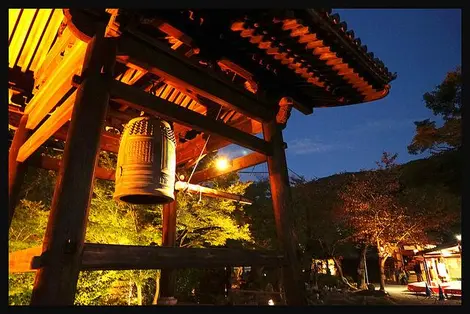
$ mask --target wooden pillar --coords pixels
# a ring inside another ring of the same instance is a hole
[[[169,247],[176,247],[176,232],[177,210],[177,194],[175,191],[175,199],[173,202],[163,205],[163,211],[162,215],[163,225],[162,246]],[[167,269],[161,269],[160,290],[161,299],[159,303],[169,303],[167,299],[175,297],[176,272],[174,269]]]
[[[98,25],[96,34],[88,44],[82,72],[83,81],[78,88],[63,156],[55,189],[43,245],[42,264],[36,275],[32,294],[31,305],[73,305],[74,301],[81,260],[88,217],[88,210],[91,198],[95,167],[97,163],[100,143],[100,136],[103,129],[109,98],[107,81],[112,78],[112,72],[116,55],[112,40],[104,38],[105,25]]]
[[[9,152],[8,169],[8,193],[9,201],[8,205],[9,209],[9,218],[8,223],[10,227],[14,214],[15,209],[18,201],[18,197],[27,167],[25,163],[18,162],[16,161],[20,147],[26,142],[30,132],[26,127],[28,117],[27,113],[21,117],[18,128],[15,132],[10,148]]]
[[[288,174],[282,134],[282,125],[277,124],[275,120],[267,123],[263,123],[263,132],[265,140],[272,144],[273,154],[267,158],[269,176],[277,234],[280,245],[288,261],[288,265],[284,267],[282,272],[286,298],[288,305],[307,305],[305,293],[304,285],[301,279],[301,273],[300,264],[296,255],[296,250],[299,243],[295,243],[292,231],[291,217],[292,212],[291,205],[292,204]]]

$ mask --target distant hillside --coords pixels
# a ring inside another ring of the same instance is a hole
[[[426,198],[431,201],[446,207],[449,212],[457,213],[461,212],[462,177],[463,159],[461,152],[448,152],[438,156],[434,156],[424,159],[415,160],[399,166],[401,173],[401,180],[404,190],[412,189],[427,196]],[[340,204],[339,194],[339,190],[348,183],[353,175],[359,178],[369,171],[361,171],[363,172],[343,173],[311,181],[305,184],[304,187],[313,192],[315,196],[310,199],[310,207],[313,214],[311,219],[316,219],[315,211],[319,209],[319,215],[322,210],[331,210]],[[461,233],[460,221],[431,236],[438,241],[442,241],[453,240],[456,233]],[[297,193],[295,186],[293,189],[294,196]]]
[[[462,193],[463,156],[462,152],[452,151],[443,154],[423,159],[414,160],[404,164],[398,165],[402,172],[402,179],[405,186],[412,187],[421,187],[429,184],[433,185],[440,184],[445,185],[453,193],[460,197]],[[332,191],[331,188],[338,187],[348,182],[353,174],[360,177],[364,170],[359,172],[348,172],[337,174],[311,181],[307,184],[322,185],[328,183],[329,188],[329,192],[336,193],[336,191]]]

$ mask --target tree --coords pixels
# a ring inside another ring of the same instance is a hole
[[[177,232],[176,239],[178,247],[198,248],[218,246],[226,246],[228,240],[250,246],[254,245],[250,227],[250,223],[247,218],[246,211],[247,206],[230,200],[211,198],[179,191],[177,195]],[[208,277],[213,277],[217,270],[192,269],[178,270],[176,290],[179,299],[190,301],[200,299],[202,294],[206,293],[207,298],[214,301],[219,298],[210,291],[206,291],[208,287],[201,285],[201,281],[206,281]],[[246,191],[250,188],[251,182],[241,182],[237,173],[230,173],[200,184],[219,190],[240,195],[245,195]],[[213,166],[217,156],[213,153],[206,156],[196,166],[198,171]],[[188,180],[192,169],[180,173]]]
[[[246,192],[246,196],[253,201],[253,205],[247,206],[246,211],[247,218],[246,219],[250,226],[250,230],[254,241],[253,245],[259,249],[274,250],[279,248],[279,244],[277,240],[277,236],[273,210],[269,181],[267,180],[258,180],[248,187]]]
[[[348,178],[348,176],[335,175],[327,180],[313,180],[309,182],[300,182],[294,186],[292,190],[294,202],[297,214],[296,228],[303,237],[300,238],[305,246],[304,259],[310,267],[312,257],[321,258],[332,258],[342,280],[344,279],[341,263],[341,255],[351,248],[346,241],[348,239],[350,231],[343,218],[338,212],[341,208],[339,199],[337,196],[337,190]]]
[[[397,156],[384,152],[382,156],[381,162],[377,163],[379,170],[364,172],[362,179],[353,174],[353,180],[339,193],[343,202],[344,216],[353,230],[352,239],[364,244],[377,247],[380,270],[380,289],[384,291],[385,283],[385,277],[384,268],[386,259],[391,256],[395,249],[402,243],[421,243],[426,242],[425,226],[429,226],[434,217],[415,210],[411,210],[400,201],[399,196],[401,191],[400,174],[395,163]]]
[[[93,243],[148,245],[152,243],[161,243],[161,206],[143,205],[132,205],[115,201],[112,197],[114,190],[113,182],[95,179],[85,241]],[[244,222],[242,205],[230,201],[189,195],[183,192],[178,195],[178,242],[184,247],[223,246],[229,238],[241,241],[251,241],[249,225]],[[90,271],[80,273],[75,303],[82,305],[102,305],[106,304],[125,305],[139,305],[155,303],[158,297],[159,270],[128,270],[126,271]],[[56,176],[56,172],[30,168],[22,188],[21,200],[16,210],[9,234],[9,251],[15,251],[41,245],[45,230]],[[34,274],[10,274],[9,279],[9,292],[10,304],[29,304],[33,282]],[[212,186],[233,193],[243,194],[249,183],[240,183],[237,174],[231,174],[210,182]],[[99,167],[114,169],[117,157],[112,153],[100,152]],[[50,157],[58,155],[55,151],[45,150]],[[192,290],[195,286],[194,281],[190,285]]]
[[[436,154],[450,150],[460,150],[462,143],[461,131],[462,103],[461,95],[462,87],[462,78],[461,67],[457,67],[454,71],[447,73],[446,77],[442,83],[435,88],[432,92],[428,92],[423,95],[423,99],[428,109],[432,110],[433,114],[442,118],[445,121],[441,127],[436,127],[436,122],[429,119],[415,122],[416,128],[416,133],[411,143],[408,147],[408,151],[412,154],[418,154],[429,150],[432,154]]]

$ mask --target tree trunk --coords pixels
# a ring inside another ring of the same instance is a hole
[[[130,307],[131,303],[132,291],[133,286],[132,284],[132,280],[129,281],[129,287],[128,300],[128,304]]]
[[[337,268],[339,276],[340,276],[341,280],[341,282],[346,284],[350,289],[356,290],[357,288],[351,285],[352,284],[348,282],[344,276],[342,268],[341,261],[338,259],[334,257],[333,256],[333,260]]]
[[[143,305],[142,302],[142,284],[138,283],[136,283],[137,289],[138,305],[142,306]]]
[[[358,277],[359,285],[359,289],[367,289],[367,287],[365,277],[365,262],[368,244],[364,244],[361,250],[360,259],[359,265],[357,270],[359,278]]]
[[[343,282],[344,276],[342,269],[341,262],[341,261],[334,257],[332,257],[333,260],[337,269],[339,276]]]
[[[379,260],[380,278],[380,290],[383,291],[385,290],[385,263],[388,257],[387,255],[383,256],[384,255],[379,254]]]
[[[155,293],[154,298],[152,302],[153,305],[157,305],[160,292],[160,271],[157,271],[157,274],[155,280],[156,280],[155,285]]]

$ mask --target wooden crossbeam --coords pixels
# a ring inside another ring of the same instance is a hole
[[[199,155],[204,146],[205,140],[202,136],[198,136],[198,137],[192,140],[182,144],[179,144],[177,148],[177,164],[180,165],[195,160]],[[244,132],[251,134],[257,134],[262,132],[262,124],[254,120],[248,119],[249,120],[241,119],[241,120],[230,125]],[[215,151],[231,144],[231,142],[218,136],[212,136],[209,140],[203,153],[204,154]]]
[[[262,265],[265,266],[282,266],[284,262],[283,256],[275,253],[251,250],[247,250],[220,248],[178,248],[143,246],[98,244],[94,244],[86,243],[84,249],[82,261],[82,270],[118,270],[141,269],[184,268],[210,268],[230,266]]]
[[[225,174],[240,170],[246,168],[265,162],[266,162],[266,156],[259,153],[255,152],[248,155],[233,159],[230,166],[224,170],[220,170],[215,167],[210,168],[196,172],[194,174],[190,182],[197,183],[209,180]]]
[[[33,258],[41,255],[42,251],[42,247],[40,246],[35,247],[9,253],[9,273],[16,273],[31,272],[35,270],[32,264]]]
[[[33,153],[55,133],[68,121],[70,120],[72,114],[73,104],[75,100],[76,92],[69,96],[65,102],[54,111],[51,115],[29,138],[22,146],[19,151],[16,161],[23,162]]]
[[[120,270],[143,269],[186,268],[211,268],[231,266],[266,266],[279,267],[285,264],[284,256],[274,251],[266,251],[220,248],[191,248],[144,246],[84,243],[84,245],[80,270]],[[42,246],[9,253],[9,273],[34,272],[48,261],[41,256]]]
[[[205,139],[199,136],[194,139],[184,143],[180,143],[177,147],[177,165],[182,165],[195,158],[199,155],[204,145]],[[102,150],[115,153],[118,153],[119,147],[120,136],[116,134],[104,131],[103,130],[101,137],[100,145]],[[231,126],[250,134],[257,134],[262,132],[262,124],[254,120],[248,119],[241,119],[230,124]],[[218,136],[211,136],[204,152],[212,152],[231,144],[231,142]],[[21,117],[23,113],[13,106],[9,106],[9,124],[14,127],[18,127]],[[63,126],[52,135],[52,137],[60,140],[65,141],[67,136],[67,127]],[[118,113],[110,110],[108,114],[113,115]]]
[[[109,86],[111,96],[114,101],[125,104],[148,113],[159,116],[163,119],[181,124],[190,127],[199,131],[220,136],[236,144],[261,153],[265,155],[271,155],[271,150],[270,145],[265,141],[252,135],[239,130],[224,123],[210,118],[183,107],[177,105],[131,86],[122,83],[117,81],[110,81]]]
[[[146,44],[133,38],[129,35],[123,35],[118,39],[118,62],[135,64],[173,83],[178,87],[190,90],[197,94],[231,109],[242,113],[252,118],[261,122],[270,120],[274,114],[272,109],[269,105],[259,103],[261,102],[248,92],[237,88],[230,81],[226,81],[219,77],[205,70],[190,63],[189,58],[180,58],[169,48],[153,40],[152,45]]]

